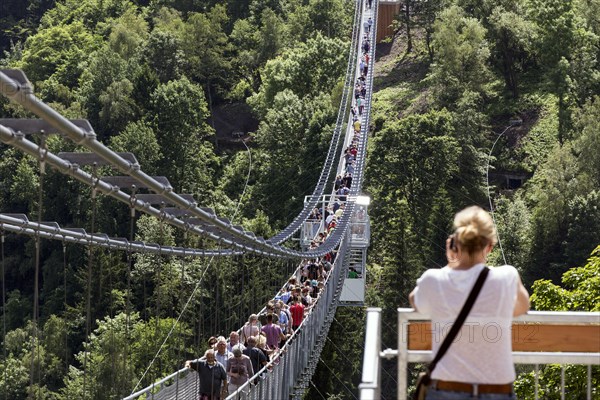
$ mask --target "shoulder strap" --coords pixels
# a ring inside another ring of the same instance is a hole
[[[428,367],[429,374],[433,371],[440,359],[441,359],[448,349],[461,328],[477,298],[489,272],[489,269],[486,265],[481,272],[461,310],[450,331],[441,345],[434,359]]]

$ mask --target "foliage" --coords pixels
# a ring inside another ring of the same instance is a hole
[[[548,280],[542,279],[535,282],[533,286],[533,293],[531,297],[532,304],[537,310],[552,311],[600,311],[600,246],[596,246],[584,267],[573,268],[563,274],[562,279],[563,287],[557,286]],[[539,390],[541,395],[549,399],[560,399],[561,375],[561,365],[546,365],[541,371],[539,378],[540,385]],[[582,398],[586,396],[587,389],[584,383],[587,379],[587,367],[578,365],[565,365],[565,390],[572,398]],[[521,374],[515,384],[516,391],[519,397],[526,398],[533,396],[533,389],[535,385],[533,381],[533,373]],[[592,367],[592,388],[597,387],[598,383],[597,373],[599,368]]]
[[[225,7],[221,5],[216,5],[207,14],[197,13],[190,15],[183,29],[182,47],[191,68],[192,76],[202,83],[216,85],[223,90],[226,85],[230,62],[226,54],[230,52],[229,41],[224,29],[228,19]]]
[[[80,21],[68,25],[52,26],[42,30],[27,39],[20,64],[27,74],[30,81],[35,83],[54,76],[58,82],[70,87],[74,87],[82,71],[81,66],[91,52],[98,47],[99,38],[90,33]]]
[[[153,122],[156,128],[156,135],[163,157],[157,167],[162,171],[170,171],[171,183],[176,191],[182,193],[193,193],[198,195],[197,199],[201,200],[213,187],[211,170],[215,167],[217,160],[209,144],[204,140],[212,133],[211,129],[205,121],[208,116],[208,111],[204,94],[201,88],[186,78],[182,78],[160,85],[152,95],[152,106],[156,113]]]
[[[564,288],[559,287],[548,280],[539,280],[534,283],[531,299],[533,305],[537,310],[554,311],[599,311],[600,303],[597,301],[600,300],[600,247],[597,246],[584,266],[571,269],[563,274],[562,281]]]
[[[509,9],[502,6],[497,6],[492,10],[488,20],[489,24],[488,31],[494,44],[491,60],[494,60],[498,69],[501,70],[505,81],[506,89],[511,91],[514,98],[519,97],[519,76],[523,71],[527,63],[531,62],[533,47],[533,43],[536,37],[535,24],[522,16],[522,9],[517,2],[511,2]]]
[[[600,185],[600,160],[595,156],[600,150],[600,128],[597,122],[600,117],[600,97],[596,96],[577,112],[576,121],[576,126],[580,133],[576,138],[574,146],[579,155],[580,159],[584,161],[580,164],[583,171],[589,175],[593,179],[597,186]]]
[[[291,49],[267,63],[261,74],[262,84],[259,92],[247,100],[260,115],[265,115],[268,109],[273,108],[276,95],[288,89],[297,96],[314,96],[318,93],[331,90],[345,70],[345,52],[346,44],[338,39],[330,39],[318,33],[314,38]],[[312,67],[319,65],[318,69]]]
[[[557,115],[556,98],[553,96],[549,96],[541,100],[541,108],[539,111],[539,118],[535,124],[529,131],[526,137],[524,137],[516,150],[516,154],[511,158],[523,161],[517,168],[529,172],[534,172],[548,157],[553,148],[557,138],[558,120]]]
[[[434,48],[434,61],[428,78],[436,88],[436,93],[440,97],[439,101],[442,106],[449,106],[461,97],[463,92],[472,92],[484,95],[491,95],[492,75],[487,64],[490,53],[488,42],[485,37],[486,31],[476,19],[468,17],[458,6],[451,6],[441,12],[434,26],[432,47]]]
[[[116,151],[133,153],[144,170],[150,174],[154,173],[156,163],[162,158],[160,147],[157,140],[156,135],[151,125],[145,121],[129,122],[121,133],[111,138],[111,148]]]
[[[530,264],[527,258],[531,251],[531,217],[530,212],[524,200],[517,195],[512,198],[501,197],[496,200],[494,218],[496,223],[499,240],[499,244],[489,258],[488,261],[491,265],[497,265],[508,264],[513,265],[521,271]]]

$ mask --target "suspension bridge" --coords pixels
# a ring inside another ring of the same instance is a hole
[[[262,257],[297,260],[318,258],[336,254],[317,302],[275,357],[227,399],[300,399],[309,387],[337,308],[340,304],[363,305],[367,250],[369,242],[368,198],[361,196],[370,118],[374,59],[379,1],[375,0],[370,8],[358,0],[354,4],[353,30],[344,84],[335,127],[319,177],[312,193],[306,196],[303,208],[288,226],[270,238],[263,238],[198,203],[191,194],[174,192],[167,176],[153,176],[143,171],[134,154],[116,152],[97,140],[92,126],[85,120],[70,120],[37,98],[26,75],[21,70],[0,70],[0,92],[39,119],[0,119],[0,141],[38,160],[40,174],[37,221],[22,213],[0,213],[0,227],[3,232],[34,236],[36,245],[34,327],[39,316],[40,241],[53,240],[80,245],[88,249],[101,248],[132,253],[205,258],[230,257],[250,253]],[[100,196],[110,197],[121,203],[130,211],[130,238],[119,238],[109,232],[95,233],[95,216],[92,212],[91,230],[61,226],[60,221],[43,221],[43,198],[52,194],[43,189],[47,167],[91,188],[92,203]],[[380,398],[380,358],[399,357],[398,380],[400,397],[407,393],[406,366],[407,362],[424,362],[432,358],[426,344],[415,347],[407,346],[408,320],[425,318],[408,310],[400,310],[399,349],[380,352],[378,310],[370,310],[369,317],[361,399]],[[145,213],[189,235],[197,235],[217,245],[205,248],[173,246],[134,240],[133,227],[135,216]],[[135,387],[125,399],[197,399],[199,384],[197,374],[183,367],[145,387]],[[356,149],[352,180],[348,193],[343,195],[344,208],[335,227],[319,246],[310,246],[316,236],[328,228],[323,221],[314,222],[310,213],[316,208],[324,209],[341,198],[332,188],[334,176],[344,172],[345,162],[341,149],[351,145]],[[546,362],[588,364],[588,398],[591,398],[591,365],[597,365],[599,356],[594,341],[585,348],[558,355],[554,353],[519,354],[518,362],[537,364]],[[572,323],[578,326],[597,326],[598,313],[563,315],[528,315],[524,320],[549,324]],[[364,78],[365,93],[357,126],[350,112],[355,104],[354,84],[362,74],[360,66],[367,40],[367,72]],[[78,151],[51,151],[46,143],[50,135],[60,135],[77,147]],[[346,279],[350,268],[361,273],[358,279]],[[293,238],[299,238],[300,250],[286,245]],[[105,167],[112,169],[118,175],[100,176]]]
[[[0,70],[1,94],[37,117],[37,119],[0,119],[0,141],[36,159],[39,166],[39,184],[37,219],[18,213],[0,213],[0,224],[2,231],[35,237],[36,250],[34,327],[39,316],[40,241],[53,240],[85,246],[90,253],[95,247],[127,252],[131,270],[131,253],[192,257],[229,257],[248,253],[279,259],[312,259],[336,254],[331,271],[316,302],[304,319],[301,326],[290,336],[277,356],[255,375],[261,379],[251,379],[235,393],[230,393],[228,398],[237,398],[246,393],[252,398],[273,399],[300,398],[307,389],[317,364],[338,304],[362,304],[364,293],[366,250],[369,244],[367,207],[369,202],[361,195],[369,123],[377,17],[377,2],[370,8],[355,0],[352,37],[343,89],[335,127],[319,177],[312,194],[306,196],[303,208],[289,225],[271,238],[260,237],[227,218],[217,215],[213,209],[199,205],[192,195],[174,191],[167,176],[152,176],[142,169],[134,154],[116,152],[97,140],[93,127],[87,120],[70,120],[37,97],[26,75],[20,70]],[[61,226],[60,221],[43,221],[43,199],[53,193],[46,192],[43,184],[47,167],[91,188],[92,203],[102,196],[113,198],[130,210],[130,238],[119,238],[109,232],[95,233],[96,214],[92,213],[91,230]],[[140,214],[147,214],[189,235],[197,235],[218,244],[211,248],[178,247],[134,240],[134,218]],[[136,387],[126,399],[197,399],[198,376],[184,368],[143,388]],[[310,215],[314,208],[339,202],[341,197],[344,204],[343,212],[337,220],[337,225],[319,246],[309,246],[316,236],[328,229],[323,220],[316,224]],[[346,164],[340,148],[349,146],[355,147],[352,183],[343,197],[326,191],[333,186],[332,175],[343,173]],[[358,125],[349,113],[355,105],[355,83],[360,76],[365,88]],[[47,139],[52,135],[59,135],[76,146],[78,151],[50,151]],[[343,289],[349,267],[362,272],[361,277],[352,281],[353,286]],[[287,246],[286,242],[301,235],[300,250]],[[366,54],[368,74],[362,76],[361,58]],[[116,173],[109,176],[100,176],[108,168]],[[365,24],[370,17],[371,25]]]

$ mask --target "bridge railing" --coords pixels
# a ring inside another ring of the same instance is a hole
[[[334,315],[341,290],[344,276],[347,272],[349,260],[347,249],[348,239],[342,241],[338,251],[339,256],[335,260],[334,265],[325,283],[325,288],[321,293],[316,304],[305,317],[301,325],[288,340],[277,356],[273,359],[258,373],[259,379],[251,379],[234,393],[231,393],[228,399],[277,399],[300,398],[305,388],[301,383],[305,378],[309,380],[315,367]],[[248,396],[244,395],[245,390],[249,392]]]
[[[300,397],[299,393],[306,389],[297,383],[303,381],[303,376],[310,378],[312,371],[308,374],[307,370],[314,370],[335,311],[343,283],[343,277],[346,276],[349,263],[347,231],[346,239],[342,241],[330,273],[325,282],[325,286],[318,297],[315,304],[306,315],[301,325],[291,336],[276,357],[272,358],[269,363],[237,391],[229,395],[228,399],[262,399],[267,400]],[[199,386],[198,375],[194,371],[184,368],[125,398],[123,400],[143,399],[154,400],[170,399],[187,400],[196,400]],[[246,397],[245,391],[250,392]]]
[[[512,328],[513,360],[515,364],[524,364],[535,365],[535,400],[539,395],[539,364],[565,364],[587,365],[587,400],[592,398],[591,365],[600,365],[600,312],[557,312],[531,311],[524,315],[514,319]],[[363,378],[360,386],[361,400],[378,400],[380,391],[380,361],[382,357],[389,358],[398,357],[397,381],[398,385],[398,399],[403,400],[407,398],[408,380],[408,363],[426,363],[432,360],[431,342],[432,334],[429,317],[407,308],[398,308],[398,350],[388,349],[381,351],[381,309],[371,308],[367,310],[367,330],[363,368]],[[561,373],[561,399],[566,399],[564,366]]]

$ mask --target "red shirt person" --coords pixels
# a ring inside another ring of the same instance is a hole
[[[292,327],[295,331],[299,327],[303,320],[304,316],[305,307],[300,300],[299,302],[298,297],[294,297],[290,306],[289,310],[292,315],[293,324]]]

